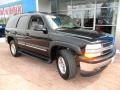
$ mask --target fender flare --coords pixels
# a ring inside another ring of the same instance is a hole
[[[6,40],[8,43],[8,39],[9,37],[13,38],[14,41],[15,39],[16,44],[18,42],[16,38],[12,35],[8,35],[7,37],[6,35]]]
[[[80,55],[81,53],[81,51],[80,46],[73,44],[65,42],[56,41],[52,41],[50,44],[49,49],[50,47],[50,54],[52,49],[54,46],[60,46],[72,49],[76,54]]]

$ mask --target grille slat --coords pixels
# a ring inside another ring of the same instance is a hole
[[[112,40],[111,42],[104,42],[103,44],[103,48],[106,48],[112,46],[110,45],[114,45],[113,44]],[[112,53],[113,46],[112,48],[107,50],[103,51],[103,55],[106,55]]]
[[[104,44],[103,42],[103,47],[107,47],[113,44],[113,42],[105,42]]]

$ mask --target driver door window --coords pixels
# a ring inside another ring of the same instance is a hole
[[[31,22],[29,28],[32,30],[34,30],[35,25],[44,25],[43,21],[41,17],[32,17]]]

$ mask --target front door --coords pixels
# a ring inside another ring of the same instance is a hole
[[[37,54],[38,56],[38,54],[46,56],[48,56],[48,51],[49,43],[48,34],[43,32],[42,30],[34,30],[34,28],[36,24],[39,25],[44,25],[42,18],[39,16],[32,16],[30,21],[28,30],[26,32],[26,39],[25,37],[26,45],[27,49],[35,54]]]

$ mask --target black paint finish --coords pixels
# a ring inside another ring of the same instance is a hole
[[[57,46],[57,47],[61,47],[68,48],[75,52],[77,55],[82,56],[86,45],[89,44],[99,43],[103,43],[112,42],[113,45],[114,43],[114,38],[110,35],[90,30],[87,30],[79,28],[68,29],[62,28],[58,30],[52,30],[50,26],[50,24],[45,16],[51,14],[35,13],[30,13],[32,14],[28,14],[14,15],[12,19],[17,17],[18,19],[18,21],[16,24],[16,28],[15,26],[13,27],[11,26],[11,22],[14,22],[10,19],[8,22],[6,29],[6,38],[9,43],[10,38],[12,38],[16,40],[16,42],[20,48],[28,51],[33,53],[37,55],[42,55],[46,57],[51,57],[51,53],[55,53],[57,52],[52,52],[52,49]],[[29,27],[31,24],[31,17],[33,17],[34,16],[41,17],[44,23],[44,26],[46,29],[47,30],[46,33],[44,31],[40,30],[36,31],[33,29],[29,29]],[[27,27],[22,29],[17,27],[17,24],[18,22],[19,24],[19,18],[23,17],[24,16],[28,16],[28,18],[26,19],[28,23],[21,22]],[[112,58],[110,57],[114,55],[112,54],[111,56],[111,53],[107,59]],[[18,42],[21,42],[25,44],[23,45],[19,44]],[[101,57],[101,59],[105,60],[104,59],[104,57]],[[49,62],[53,60],[49,59]],[[115,50],[114,48],[113,52]],[[100,57],[98,58],[100,59]]]

